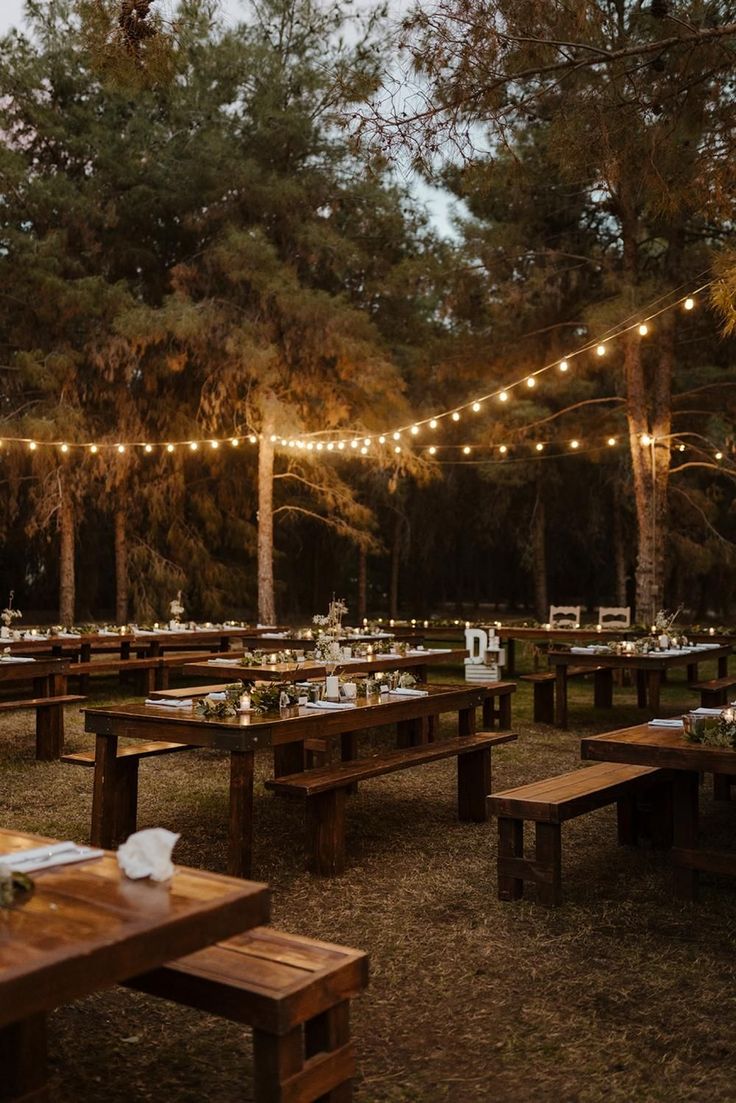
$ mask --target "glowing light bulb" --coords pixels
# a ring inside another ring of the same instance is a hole
[[[60,446],[61,453],[67,453],[68,451],[68,445],[65,443]]]
[[[498,397],[499,397],[499,401],[504,402],[508,401],[509,396],[507,390],[502,390],[504,391],[501,391]]]
[[[151,453],[153,449],[151,445],[147,443],[144,447],[145,454],[146,453]]]
[[[400,439],[401,435],[402,434],[398,431],[397,431],[393,433],[393,438],[396,442]]]
[[[468,446],[464,446],[463,449],[463,454],[468,455],[471,453],[471,448]]]
[[[270,439],[272,443],[276,443],[278,439],[278,438],[276,434],[272,434],[270,438]]]
[[[384,435],[380,435],[378,439],[379,439],[379,444],[383,445],[384,444],[386,443],[386,438]]]
[[[678,451],[680,452],[684,452],[686,446],[682,443],[678,445]]]
[[[368,449],[365,445],[361,447],[360,451],[362,455],[366,455],[368,453]]]
[[[559,369],[562,373],[567,372],[569,366],[567,360],[564,359],[560,361]]]
[[[578,448],[579,446],[579,442],[577,439],[573,439],[570,443],[570,447],[574,450]]]
[[[505,455],[506,455],[508,451],[508,447],[505,445],[500,445],[499,450],[500,454]]]
[[[432,445],[434,446],[430,446],[429,450],[428,450],[430,455],[432,455],[436,454],[437,450],[436,446]]]
[[[359,444],[359,442],[356,438],[351,441],[351,446],[353,449],[357,449]]]
[[[530,388],[534,388],[536,384],[536,380],[533,376],[529,376],[526,381],[527,387]]]
[[[429,428],[433,430],[437,428],[437,420],[433,418],[433,419],[430,420],[429,424]]]
[[[98,453],[98,447],[95,443],[90,446],[90,452],[94,454]]]
[[[602,357],[605,355],[607,350],[605,345],[601,343],[596,348],[596,352],[597,356]]]
[[[365,438],[363,442],[363,443],[366,448],[370,447],[371,443],[371,438]]]
[[[612,447],[616,445],[617,442],[615,437],[612,436],[608,438],[607,442],[608,446]]]
[[[419,426],[415,424],[411,428],[411,434],[416,436],[419,432]]]
[[[313,442],[309,441],[306,446],[307,450],[311,451],[314,447]]]
[[[544,445],[540,442],[541,443],[537,443],[535,447],[537,452],[542,452],[544,448]]]
[[[397,455],[398,454],[401,452],[401,447],[397,445],[398,446],[395,446],[394,451]]]
[[[476,401],[472,404],[472,408],[473,412],[479,412],[481,408],[481,403],[477,401]]]
[[[317,451],[322,451],[324,447],[324,446],[322,442],[318,442],[316,446]]]
[[[172,453],[174,452],[175,448],[175,447],[172,443],[168,443],[166,448],[167,452]]]
[[[198,443],[195,441],[191,441],[189,445],[191,451],[197,451],[198,449]]]
[[[719,451],[715,453],[715,458],[718,462],[719,461],[723,459],[723,452]]]
[[[35,441],[31,441],[30,443],[29,441],[29,450],[34,451],[36,450],[37,446],[36,442]]]
[[[344,450],[345,448],[345,442],[341,440],[338,444],[338,450]]]
[[[640,438],[640,442],[642,446],[647,447],[653,443],[651,436],[647,433],[642,433]]]
[[[684,301],[683,306],[685,310],[689,311],[693,309],[695,305],[695,299],[692,297],[687,297]]]
[[[646,336],[649,332],[649,326],[645,323],[641,323],[638,328],[638,333],[642,336]]]
[[[334,443],[330,441],[327,445],[327,450],[330,451],[334,450]]]
[[[306,448],[305,447],[305,442],[299,439],[296,443],[297,448],[302,449]]]
[[[460,414],[458,411],[454,411],[451,416],[452,420],[456,422],[460,420]]]
[[[117,449],[118,453],[121,454],[125,453],[125,445],[121,444],[118,444]]]

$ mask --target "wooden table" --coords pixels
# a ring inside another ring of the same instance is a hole
[[[571,644],[592,641],[612,642],[637,634],[630,629],[598,629],[594,626],[585,626],[577,628],[546,628],[542,626],[531,626],[495,625],[495,631],[497,636],[505,646],[506,656],[505,673],[511,677],[515,672],[515,645],[517,640],[548,644],[553,647],[559,644]]]
[[[99,859],[33,873],[35,894],[19,908],[0,911],[0,1100],[46,1101],[46,1015],[54,1008],[150,970],[269,920],[269,894],[267,886],[179,866],[169,884],[129,880],[120,873],[114,854]],[[20,850],[56,840],[0,829],[0,852]]]
[[[555,668],[555,725],[564,728],[568,727],[568,671],[570,666],[595,668],[602,666],[607,668],[596,673],[596,707],[610,707],[612,703],[613,683],[612,673],[614,669],[636,671],[638,707],[657,711],[660,706],[660,692],[663,673],[671,668],[686,667],[689,679],[697,678],[697,663],[717,660],[719,676],[726,676],[731,645],[715,647],[700,651],[684,651],[675,655],[660,655],[656,653],[624,655],[611,654],[573,653],[566,651],[549,651],[548,656],[549,663]]]
[[[328,672],[327,665],[310,659],[300,663],[267,663],[254,666],[245,666],[229,662],[219,663],[216,659],[206,662],[198,662],[184,665],[183,675],[196,677],[204,682],[211,681],[221,683],[223,678],[253,680],[275,680],[282,681],[324,678]],[[363,674],[399,670],[413,670],[419,682],[427,682],[428,666],[437,662],[460,661],[469,655],[466,649],[428,649],[403,656],[397,654],[374,656],[346,661],[330,665],[339,674]]]
[[[694,899],[697,895],[699,870],[721,874],[736,875],[736,855],[700,848],[698,836],[699,806],[699,781],[701,772],[728,775],[736,774],[736,750],[689,743],[681,730],[651,728],[647,724],[633,727],[583,739],[581,743],[581,754],[584,759],[660,767],[674,771],[673,794],[673,838],[674,888],[677,895],[685,899]]]
[[[46,658],[27,662],[0,660],[0,688],[8,685],[26,682],[32,683],[32,698],[60,697],[66,694],[66,679],[69,663],[63,660]],[[36,732],[36,758],[43,761],[58,759],[62,752],[63,734],[63,704],[54,703],[37,709]],[[1,702],[8,707],[10,702]]]
[[[267,747],[273,752],[275,777],[301,772],[305,767],[305,741],[315,738],[341,741],[344,758],[356,758],[357,734],[367,728],[397,724],[400,744],[407,746],[428,742],[440,713],[457,712],[459,734],[473,734],[476,729],[476,709],[482,708],[484,728],[491,728],[497,715],[503,728],[510,726],[510,696],[501,697],[499,712],[494,709],[494,698],[499,696],[498,687],[489,686],[429,686],[427,696],[360,699],[355,708],[331,711],[299,708],[297,716],[283,717],[278,714],[247,714],[225,719],[204,719],[188,708],[180,710],[135,703],[85,710],[85,730],[96,734],[95,767],[91,835],[94,845],[111,847],[125,835],[135,814],[137,794],[125,792],[126,776],[117,759],[119,737],[137,737],[145,741],[171,742],[229,752],[230,758],[228,873],[248,877],[252,864],[254,751]]]

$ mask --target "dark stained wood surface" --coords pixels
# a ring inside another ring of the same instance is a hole
[[[581,742],[581,754],[584,759],[626,763],[702,772],[736,773],[736,750],[689,743],[681,730],[649,727],[646,723],[600,735],[584,738]]]
[[[327,665],[310,660],[302,663],[268,663],[255,666],[245,666],[211,661],[191,663],[184,666],[183,674],[206,681],[220,682],[229,677],[231,681],[244,680],[278,680],[323,678],[327,673]],[[432,649],[404,656],[396,654],[370,657],[329,665],[335,668],[335,673],[346,675],[353,673],[362,674],[398,670],[408,670],[463,660],[468,654],[466,649]]]
[[[113,854],[100,859],[34,873],[36,892],[23,906],[0,912],[0,1028],[34,1016],[268,921],[269,897],[267,886],[179,866],[170,883],[162,885],[149,880],[131,881],[123,876]],[[20,850],[56,840],[0,829],[0,852]]]
[[[70,662],[61,659],[45,658],[37,659],[32,662],[22,662],[0,661],[0,683],[8,683],[28,681],[35,679],[53,676],[63,676],[67,674]]]

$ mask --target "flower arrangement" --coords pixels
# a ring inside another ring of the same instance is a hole
[[[179,622],[185,611],[182,601],[182,591],[178,589],[176,598],[171,601],[169,605],[169,610],[172,620]]]
[[[205,719],[223,719],[236,716],[239,711],[240,699],[246,687],[244,682],[240,681],[226,686],[224,692],[225,698],[214,698],[209,696],[198,699],[195,703],[195,711]]]
[[[13,621],[22,617],[22,612],[18,609],[13,607],[14,592],[12,589],[9,593],[8,606],[4,609],[0,615],[0,620],[5,628],[10,628]]]
[[[724,748],[736,748],[736,709],[728,706],[719,717],[706,717],[689,714],[683,718],[683,728],[686,741],[703,745]]]
[[[258,713],[275,712],[284,707],[290,707],[298,704],[300,692],[297,686],[292,683],[280,682],[273,682],[254,686],[251,692],[251,709]]]

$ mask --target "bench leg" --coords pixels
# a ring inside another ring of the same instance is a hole
[[[458,810],[459,820],[463,822],[487,822],[486,798],[491,792],[491,749],[487,747],[457,756]]]
[[[650,806],[650,836],[653,847],[660,849],[670,849],[673,841],[673,823],[672,782],[665,782],[652,788],[647,794]]]
[[[536,822],[536,864],[549,879],[538,881],[538,897],[540,902],[548,906],[558,906],[561,901],[561,829],[559,824],[553,824]]]
[[[350,1103],[353,1097],[352,1080],[355,1073],[355,1065],[350,1034],[350,1001],[344,1001],[306,1022],[304,1027],[305,1053],[307,1060],[320,1060],[323,1083],[335,1085],[319,1097],[327,1103]]]
[[[349,1103],[352,1099],[352,1079],[355,1073],[355,1060],[350,1040],[349,1005],[346,1001],[283,1035],[275,1035],[259,1029],[253,1030],[255,1103],[284,1103],[297,1100],[308,1103]]]
[[[509,874],[504,868],[506,859],[523,859],[523,820],[499,816],[498,825],[498,897],[502,900],[514,900],[522,898],[524,886],[523,879]]]
[[[330,876],[345,872],[345,803],[346,795],[344,787],[335,790],[307,797],[306,802],[306,832],[307,866],[310,871],[319,875]]]
[[[0,1065],[2,1072],[0,1079],[0,1100],[24,1103],[45,1103],[50,1098],[48,1090],[46,1015],[38,1014],[22,1021],[8,1025],[0,1030]]]
[[[300,1073],[303,1067],[303,1041],[301,1027],[296,1027],[285,1035],[274,1035],[255,1028],[253,1032],[254,1075],[254,1096],[256,1103],[281,1103],[285,1098],[285,1084]]]
[[[170,669],[166,666],[162,666],[155,670],[155,690],[167,690],[170,686]]]
[[[547,682],[534,683],[533,691],[534,697],[534,721],[539,723],[554,724],[554,688],[555,684],[552,680]]]
[[[118,781],[116,788],[113,835],[117,841],[123,841],[136,831],[137,821],[137,813],[139,761],[135,759],[121,759],[117,761]]]
[[[36,710],[36,759],[40,761],[49,761],[58,760],[63,753],[64,735],[64,714],[62,705],[39,706]]]

